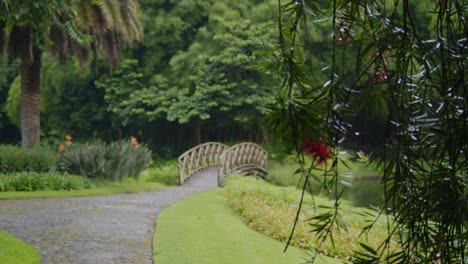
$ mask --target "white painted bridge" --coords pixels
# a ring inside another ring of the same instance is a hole
[[[267,174],[268,158],[268,152],[260,146],[254,143],[247,142],[234,145],[230,147],[224,144],[216,142],[208,142],[194,147],[188,150],[178,157],[179,172],[179,184],[182,185],[188,179],[199,171],[214,167],[218,168],[218,185],[222,185],[224,181],[224,177],[230,174],[238,173],[248,175],[253,175],[263,177]]]

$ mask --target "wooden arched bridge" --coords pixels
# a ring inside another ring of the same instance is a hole
[[[224,144],[216,142],[209,142],[193,147],[178,157],[179,171],[179,182],[181,185],[190,177],[201,170],[212,167],[218,167],[218,185],[222,185],[226,175],[237,173],[249,175],[254,175],[263,177],[267,174],[268,158],[268,152],[260,146],[254,143],[241,143],[230,147]]]

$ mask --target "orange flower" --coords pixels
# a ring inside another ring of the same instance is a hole
[[[72,140],[71,142],[72,138],[72,136],[70,134],[66,134],[68,135],[65,135],[66,143],[68,145],[72,144]]]
[[[61,143],[58,147],[57,151],[59,152],[63,152],[65,149],[64,145],[62,144]]]
[[[137,140],[135,137],[131,136],[130,139],[131,146],[132,144],[134,147],[138,147],[139,145],[139,144]]]

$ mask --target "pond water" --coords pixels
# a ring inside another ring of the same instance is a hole
[[[384,191],[383,185],[381,182],[381,177],[369,177],[365,178],[354,179],[351,183],[351,187],[347,187],[347,189],[343,195],[344,199],[352,201],[353,205],[363,207],[373,207],[377,206],[381,207],[384,203],[383,195]]]
[[[381,176],[373,176],[371,177],[366,177],[354,179],[352,181],[346,180],[346,189],[341,199],[349,201],[355,206],[362,207],[373,208],[377,207],[382,208],[384,204],[384,190],[383,185],[381,182]],[[330,198],[335,197],[330,193],[326,193],[328,192],[322,189],[318,191],[324,195]],[[311,192],[316,194],[318,190],[316,189]]]

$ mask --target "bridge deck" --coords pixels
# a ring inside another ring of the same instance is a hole
[[[203,169],[197,172],[192,176],[185,181],[183,185],[183,186],[192,187],[214,188],[218,186],[218,182],[217,178],[218,174],[218,167],[212,167],[204,169]]]

